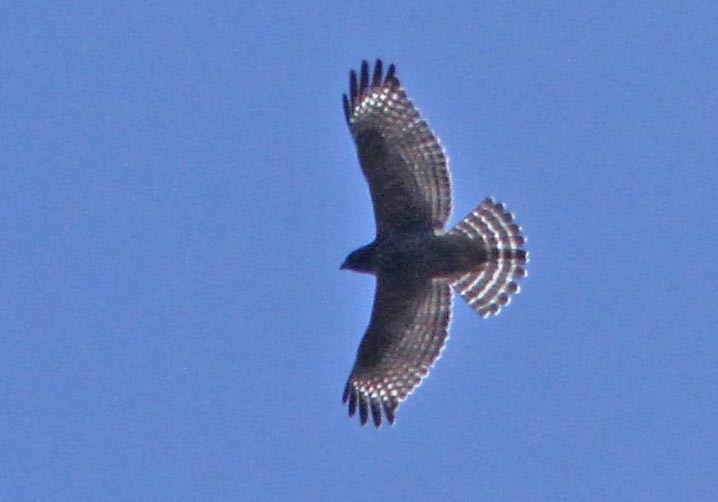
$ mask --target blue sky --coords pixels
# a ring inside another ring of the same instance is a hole
[[[395,7],[384,2],[342,3],[145,2],[98,3],[6,2],[0,8],[0,349],[0,499],[5,500],[597,500],[714,500],[718,493],[718,346],[716,339],[718,136],[718,8],[711,2],[665,5],[612,2],[453,2]],[[450,342],[430,377],[401,408],[394,427],[377,431],[346,418],[340,395],[370,313],[374,280],[338,269],[346,254],[374,237],[370,200],[340,108],[349,70],[376,56],[395,63],[404,85],[447,149],[453,166],[455,222],[489,194],[507,203],[525,229],[532,258],[522,292],[500,316],[483,321],[457,298]]]

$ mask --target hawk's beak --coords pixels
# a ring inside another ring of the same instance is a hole
[[[347,262],[343,262],[341,266],[340,265],[340,270],[344,270],[348,268],[347,264],[345,263]]]

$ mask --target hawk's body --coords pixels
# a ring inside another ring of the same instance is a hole
[[[370,187],[378,232],[375,241],[351,253],[341,268],[377,275],[377,286],[371,322],[360,346],[355,364],[344,393],[344,401],[349,403],[349,412],[352,416],[358,407],[362,424],[367,422],[370,412],[376,427],[381,425],[383,415],[393,424],[397,407],[428,373],[447,340],[451,311],[452,286],[482,315],[495,314],[510,301],[510,295],[519,290],[514,280],[526,275],[522,267],[527,258],[520,229],[503,206],[487,199],[447,234],[444,229],[451,212],[451,189],[447,158],[438,141],[404,92],[391,64],[385,76],[378,60],[370,77],[366,61],[362,65],[359,81],[353,70],[350,75],[350,98],[344,97],[345,115],[356,144],[361,165]]]

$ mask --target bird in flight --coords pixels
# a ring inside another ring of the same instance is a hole
[[[452,207],[448,160],[438,140],[406,94],[398,78],[393,63],[384,72],[382,61],[377,60],[371,73],[367,62],[363,61],[359,74],[350,71],[349,94],[342,97],[345,117],[356,146],[359,160],[370,189],[376,224],[376,240],[349,254],[341,268],[376,275],[376,290],[370,323],[360,344],[355,362],[343,394],[343,402],[348,404],[350,418],[358,409],[361,425],[366,424],[370,416],[375,426],[380,427],[384,419],[393,425],[399,406],[427,376],[447,340],[452,308],[452,288],[481,316],[497,314],[519,290],[517,281],[526,275],[524,266],[528,258],[521,229],[503,205],[488,197],[454,227],[445,231]]]

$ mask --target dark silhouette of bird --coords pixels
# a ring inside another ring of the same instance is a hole
[[[376,222],[376,236],[373,242],[354,251],[347,257],[341,268],[376,275],[376,291],[370,323],[359,347],[357,357],[343,395],[351,417],[358,411],[362,426],[371,418],[376,427],[380,427],[384,419],[393,424],[399,406],[427,376],[447,340],[452,308],[452,288],[482,316],[497,314],[519,290],[517,280],[525,276],[525,265],[528,257],[521,229],[503,205],[488,198],[448,232],[444,229],[451,212],[451,184],[447,158],[439,142],[404,91],[392,63],[384,73],[381,59],[377,60],[371,73],[367,61],[362,62],[360,73],[350,72],[349,95],[343,95],[344,114],[357,148],[360,164],[369,184]]]

